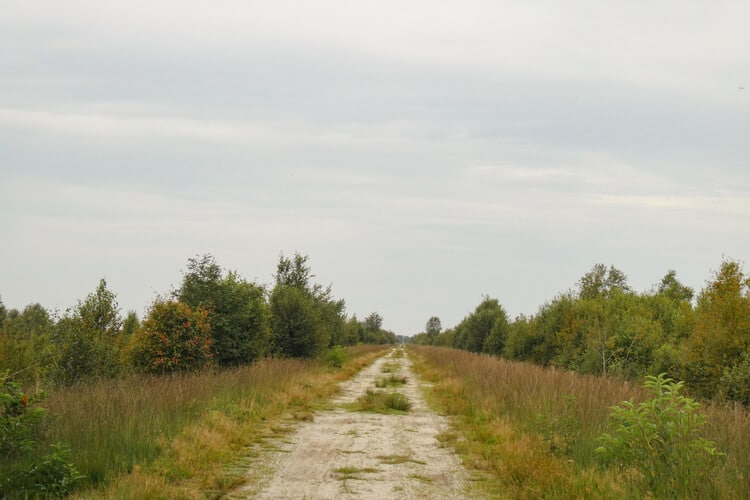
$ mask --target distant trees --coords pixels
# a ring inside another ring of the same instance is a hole
[[[475,310],[454,327],[433,336],[423,332],[413,337],[412,342],[451,346],[475,352],[485,352],[515,360],[531,362],[545,366],[553,365],[589,374],[604,375],[616,374],[633,379],[663,373],[686,381],[688,390],[704,397],[739,401],[750,406],[750,278],[743,271],[739,261],[725,261],[693,303],[694,291],[680,282],[674,270],[669,270],[650,292],[638,294],[628,284],[626,274],[614,267],[596,263],[578,282],[575,290],[562,293],[540,307],[536,314],[509,320],[498,300],[485,297]]]

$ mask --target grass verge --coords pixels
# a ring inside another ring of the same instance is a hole
[[[571,372],[544,368],[451,349],[411,346],[414,371],[434,385],[427,395],[429,402],[442,412],[452,416],[453,429],[440,435],[442,443],[453,448],[461,455],[466,466],[477,475],[480,488],[489,496],[516,498],[641,498],[652,496],[643,486],[642,478],[632,470],[621,471],[600,466],[596,459],[597,437],[607,430],[607,423],[611,407],[624,400],[642,401],[646,395],[640,387],[620,380],[581,376]],[[750,498],[750,444],[746,438],[750,433],[750,417],[744,408],[704,407],[708,422],[704,433],[727,455],[724,465],[711,473],[711,484],[705,485],[704,491],[721,498]]]
[[[328,400],[337,390],[336,382],[347,379],[382,353],[383,346],[359,346],[349,349],[349,359],[341,369],[334,369],[321,360],[265,360],[249,366],[232,369],[166,376],[135,376],[124,379],[77,385],[54,393],[45,401],[50,417],[44,440],[70,443],[76,467],[87,477],[77,498],[195,498],[216,497],[242,483],[246,469],[231,467],[249,453],[252,445],[262,443],[267,437],[288,432],[293,426],[283,424],[282,420],[309,420],[316,409],[326,406]]]

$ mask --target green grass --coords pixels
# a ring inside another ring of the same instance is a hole
[[[407,412],[411,409],[411,403],[406,396],[397,392],[388,392],[369,389],[353,403],[344,406],[350,411],[369,412],[387,414],[403,414]]]
[[[381,461],[382,464],[390,465],[394,465],[406,463],[413,463],[421,465],[426,465],[426,462],[412,458],[411,456],[405,455],[385,455],[376,457]]]
[[[609,430],[608,418],[613,406],[624,400],[643,401],[648,395],[639,385],[618,379],[583,376],[566,371],[513,362],[451,349],[412,346],[413,367],[421,377],[433,383],[427,399],[440,411],[452,416],[453,428],[439,436],[441,443],[454,448],[462,457],[467,467],[481,477],[480,486],[489,494],[500,492],[508,498],[641,498],[652,495],[641,477],[632,471],[601,466],[595,450],[600,444],[596,438]],[[708,422],[703,432],[726,456],[723,467],[718,467],[708,475],[710,484],[703,485],[700,490],[718,498],[750,498],[750,441],[750,415],[746,409],[739,407],[728,408],[708,405],[703,408]]]
[[[407,379],[405,376],[401,376],[392,374],[386,378],[379,378],[375,379],[375,385],[377,388],[396,387],[405,385],[407,383]]]
[[[369,474],[381,472],[381,470],[376,468],[367,467],[363,468],[352,466],[346,466],[333,470],[337,475],[337,479],[340,480],[363,479],[361,474]]]
[[[384,363],[381,367],[380,371],[383,373],[396,373],[401,370],[401,365],[398,363]]]

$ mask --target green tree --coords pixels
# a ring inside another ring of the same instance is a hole
[[[216,361],[223,366],[249,363],[267,354],[270,348],[269,313],[265,297],[265,291],[262,287],[244,280],[235,271],[224,274],[212,255],[204,255],[188,260],[188,270],[184,275],[182,286],[174,295],[181,301],[194,308],[201,307],[209,312],[213,354]]]
[[[271,321],[275,351],[285,356],[296,357],[313,357],[322,353],[328,345],[328,339],[324,337],[321,325],[321,321],[312,298],[306,291],[295,286],[277,285],[270,296]]]
[[[39,304],[32,304],[25,307],[23,311],[11,310],[0,328],[0,365],[14,374],[14,379],[25,384],[39,384],[45,381],[55,363],[55,351],[51,343],[51,335],[54,323],[47,310]]]
[[[5,319],[7,316],[7,311],[5,306],[2,302],[1,297],[0,299],[0,328],[2,328],[3,323]]]
[[[733,261],[724,261],[719,270],[698,297],[694,330],[684,344],[686,350],[684,371],[686,380],[690,387],[705,397],[712,397],[717,394],[721,380],[727,369],[731,370],[733,366],[743,364],[743,354],[750,351],[750,279],[745,275],[739,262]]]
[[[344,300],[335,300],[332,296],[331,286],[325,287],[311,282],[313,276],[307,263],[309,257],[296,253],[291,259],[281,255],[277,266],[276,283],[270,297],[272,339],[275,351],[281,355],[297,357],[307,357],[319,355],[334,342],[340,343],[346,332]]]
[[[442,330],[441,322],[439,318],[435,316],[431,316],[428,320],[425,327],[425,332],[427,335],[430,344],[434,344],[436,339],[440,334]]]
[[[623,292],[627,292],[631,291],[627,283],[627,276],[621,271],[613,266],[607,267],[603,264],[599,263],[594,265],[592,269],[581,278],[578,283],[579,289],[579,298],[584,299],[594,299],[602,296],[606,297],[612,294],[616,290]]]
[[[106,280],[101,279],[96,290],[58,322],[55,329],[53,340],[59,355],[55,376],[58,381],[69,384],[88,377],[114,377],[120,372],[119,335],[121,331],[121,320],[115,294],[107,288]]]
[[[507,334],[507,315],[498,300],[485,296],[482,302],[476,307],[475,311],[466,317],[462,321],[456,328],[456,334],[454,338],[456,347],[474,352],[487,352],[500,353]],[[498,326],[497,334],[492,338],[492,343],[485,346],[485,342],[490,335],[497,321],[506,323]]]
[[[212,361],[211,340],[211,331],[208,311],[200,307],[193,308],[184,303],[157,299],[140,329],[136,332],[131,352],[133,363],[137,368],[145,372],[160,373],[197,370],[207,365]]]
[[[367,334],[374,335],[382,329],[383,319],[381,315],[376,312],[373,312],[365,318],[364,323],[364,327]]]

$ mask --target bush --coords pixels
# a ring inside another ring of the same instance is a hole
[[[52,452],[46,455],[25,474],[26,490],[31,493],[61,498],[70,493],[75,483],[84,477],[80,475],[72,461],[71,454],[69,447],[61,443],[57,443],[52,446]]]
[[[30,397],[22,392],[18,383],[12,381],[6,376],[1,376],[0,381],[0,466],[0,497],[62,497],[68,494],[76,482],[81,478],[72,461],[69,448],[61,443],[54,443],[52,452],[39,458],[34,458],[37,429],[46,415],[45,409],[33,405],[44,396]]]
[[[603,444],[597,450],[606,463],[633,468],[639,471],[651,491],[658,496],[695,496],[699,485],[710,485],[711,471],[719,454],[714,443],[699,436],[700,429],[705,423],[705,416],[698,411],[701,404],[680,394],[684,383],[674,381],[663,374],[656,376],[648,376],[644,385],[653,395],[653,399],[635,405],[632,401],[625,401],[614,407],[609,420],[615,427],[614,434],[604,433],[597,439]]]
[[[332,348],[326,351],[325,358],[326,363],[330,366],[336,368],[341,368],[346,361],[348,357],[346,350],[340,345],[337,345]]]
[[[36,396],[30,396],[22,392],[19,384],[13,381],[6,375],[1,375],[0,380],[0,455],[11,456],[30,451],[33,447],[36,430],[38,425],[44,417],[46,411],[33,405],[42,398],[43,394]]]
[[[143,323],[141,328],[136,334],[132,354],[134,365],[146,372],[159,373],[196,370],[210,363],[212,357],[211,350],[210,327],[208,320],[208,312],[199,307],[193,308],[181,302],[157,300],[152,307],[148,317]]]

